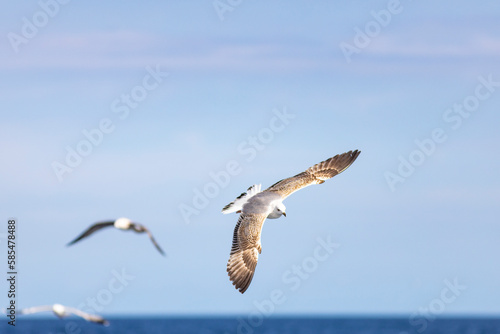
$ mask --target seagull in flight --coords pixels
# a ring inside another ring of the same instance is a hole
[[[165,257],[165,254],[156,241],[149,230],[144,226],[140,224],[132,222],[129,218],[120,218],[114,221],[97,222],[91,226],[79,236],[72,241],[67,244],[68,247],[74,244],[84,238],[103,228],[110,227],[112,226],[118,229],[123,230],[132,230],[138,233],[147,233],[152,242],[158,251]]]
[[[35,313],[51,311],[60,318],[66,317],[73,314],[82,318],[88,321],[100,324],[105,326],[109,326],[109,322],[105,319],[100,316],[96,315],[89,314],[78,309],[61,305],[62,304],[55,304],[53,305],[49,305],[37,306],[23,309],[19,311],[19,314],[31,314]]]
[[[283,200],[296,191],[313,184],[321,184],[348,168],[359,156],[360,151],[356,150],[340,154],[321,162],[294,176],[279,181],[262,192],[260,184],[251,186],[248,190],[222,209],[222,213],[226,214],[234,212],[240,213],[234,232],[230,257],[227,264],[227,270],[229,277],[236,289],[243,293],[247,290],[252,280],[258,260],[258,256],[261,252],[261,234],[263,225],[266,218],[275,219],[286,215]]]

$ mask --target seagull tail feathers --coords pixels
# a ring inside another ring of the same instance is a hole
[[[261,192],[261,184],[255,185],[253,185],[247,189],[247,191],[243,193],[239,196],[232,202],[227,205],[222,209],[222,213],[225,214],[236,212],[242,210],[244,204],[252,197],[257,194]]]

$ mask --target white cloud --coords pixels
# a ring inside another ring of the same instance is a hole
[[[331,66],[333,59],[326,57],[328,52],[317,52],[321,45],[307,45],[302,41],[283,43],[270,40],[255,42],[244,42],[240,40],[218,40],[209,42],[197,38],[185,40],[169,39],[159,35],[125,31],[115,32],[76,34],[70,34],[66,33],[40,36],[33,41],[18,55],[3,53],[1,57],[0,68],[9,69],[107,69],[143,67],[149,64],[158,64],[177,69],[205,70],[220,69],[251,71],[256,69],[271,70],[310,68],[321,66]],[[325,54],[324,60],[318,59],[317,54]],[[310,56],[316,53],[315,57]]]
[[[366,49],[366,53],[376,55],[406,57],[468,57],[472,56],[479,57],[491,57],[500,55],[500,38],[483,34],[478,35],[472,34],[462,35],[460,39],[451,39],[446,37],[440,38],[428,38],[427,34],[412,35],[410,34],[388,34],[377,38],[370,47]]]

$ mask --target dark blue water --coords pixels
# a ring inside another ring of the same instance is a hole
[[[481,334],[500,333],[500,318],[455,318],[427,320],[411,324],[408,318],[334,318],[324,317],[318,318],[304,317],[263,318],[242,316],[238,317],[168,318],[155,317],[133,318],[109,318],[110,326],[105,327],[74,318],[61,320],[57,319],[34,319],[26,317],[18,318],[15,328],[9,325],[5,319],[0,323],[0,333],[35,334],[102,334],[106,333],[127,334],[138,333],[157,334],[172,333],[195,334],[251,334],[255,333],[274,334],[307,334],[311,333],[330,334],[345,334],[349,333],[372,334],[408,334],[413,333],[438,334]]]

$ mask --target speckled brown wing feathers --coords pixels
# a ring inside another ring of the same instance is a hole
[[[246,291],[252,280],[255,270],[259,255],[261,251],[261,245],[260,240],[262,227],[267,215],[262,214],[248,214],[242,213],[239,218],[236,226],[234,230],[232,247],[229,260],[227,264],[227,272],[234,286],[242,293]]]
[[[279,193],[283,199],[298,190],[312,184],[321,184],[326,180],[335,176],[335,175],[339,174],[349,167],[356,159],[360,153],[360,151],[356,150],[340,154],[319,163],[311,167],[304,172],[298,174],[292,177],[279,181],[264,191],[270,191]]]

